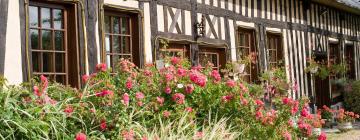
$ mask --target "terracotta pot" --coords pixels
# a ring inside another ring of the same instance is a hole
[[[338,124],[337,128],[341,131],[348,131],[352,129],[353,129],[352,123],[350,122],[346,122],[342,123],[338,123]]]
[[[313,130],[312,131],[314,136],[320,136],[321,134],[322,129],[320,128],[313,128]]]

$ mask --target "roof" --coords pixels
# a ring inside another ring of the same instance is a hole
[[[325,5],[332,7],[345,11],[355,14],[360,15],[360,0],[311,0]]]
[[[360,0],[337,0],[338,2],[351,7],[355,8],[360,9]]]

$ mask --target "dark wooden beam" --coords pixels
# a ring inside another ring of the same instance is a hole
[[[151,28],[151,43],[153,55],[153,61],[157,60],[159,55],[159,45],[156,39],[157,33],[158,35],[158,31],[157,14],[157,1],[152,0],[151,2],[150,0],[150,16],[152,20],[150,20]],[[164,12],[166,12],[165,10]]]
[[[26,22],[25,24],[27,14],[26,14],[27,12],[25,8],[26,5],[25,0],[19,0],[19,11],[20,23],[21,47],[21,53],[22,67],[23,65],[22,70],[23,81],[26,82],[30,81],[29,69],[30,67],[28,63],[27,64],[28,60],[26,57],[29,53],[26,49],[27,42],[26,37]]]
[[[86,22],[87,40],[88,45],[87,49],[88,53],[87,52],[88,57],[89,71],[89,73],[93,73],[97,71],[96,70],[95,67],[98,62],[97,54],[97,49],[98,45],[96,41],[96,25],[98,14],[98,10],[96,9],[100,6],[98,6],[98,1],[94,0],[86,0],[85,3]]]
[[[3,75],[4,75],[5,65],[5,61],[6,43],[6,37],[7,27],[8,9],[8,0],[1,0],[0,3],[0,76]]]

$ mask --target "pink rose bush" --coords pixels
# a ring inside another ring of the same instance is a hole
[[[38,139],[45,137],[52,139],[74,139],[78,140],[95,139],[160,139],[157,137],[153,137],[144,132],[144,128],[152,130],[161,125],[159,121],[166,122],[178,121],[186,113],[184,121],[192,128],[200,128],[209,121],[208,118],[220,119],[219,117],[227,118],[235,131],[242,131],[238,139],[287,139],[285,140],[308,138],[312,136],[311,131],[314,126],[312,121],[314,117],[310,112],[307,104],[309,100],[303,99],[296,100],[282,95],[283,87],[281,91],[276,84],[264,85],[255,85],[222,77],[218,70],[214,70],[210,67],[190,67],[185,60],[174,57],[168,60],[167,64],[164,68],[158,69],[152,64],[148,64],[142,69],[136,68],[134,64],[124,59],[120,60],[115,70],[108,70],[105,64],[96,65],[96,73],[82,77],[83,85],[81,89],[74,89],[56,84],[48,80],[45,76],[41,76],[39,81],[22,92],[13,92],[20,94],[14,98],[12,105],[16,105],[23,110],[31,111],[25,114],[18,110],[12,110],[11,106],[1,112],[16,112],[9,117],[25,121],[21,124],[31,123],[36,127],[28,127],[29,131],[36,133],[32,135],[21,131],[13,133],[17,136],[32,139]],[[197,132],[191,137],[195,139],[205,138],[208,132],[197,130],[188,132]],[[2,123],[0,127],[10,131],[9,127]],[[325,133],[319,139],[326,139]],[[7,134],[7,132],[0,130],[1,134]],[[280,81],[278,76],[274,81]],[[290,83],[289,86],[282,86],[291,89]],[[53,120],[62,120],[57,123]],[[0,96],[0,100],[6,97]],[[141,125],[141,129],[136,126]]]

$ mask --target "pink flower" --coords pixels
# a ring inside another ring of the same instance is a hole
[[[231,95],[225,95],[227,96],[222,96],[222,101],[226,103],[227,102],[228,102],[233,99],[233,96]]]
[[[234,87],[235,87],[236,83],[234,80],[228,80],[226,83],[227,86],[231,88]]]
[[[173,101],[177,103],[178,104],[184,104],[185,100],[185,96],[184,95],[180,93],[177,93],[172,96]]]
[[[297,101],[296,100],[293,104],[293,106],[291,110],[291,114],[294,115],[298,112],[298,108],[299,102]]]
[[[205,87],[206,83],[207,79],[206,81],[206,76],[205,76],[197,71],[192,70],[190,74],[190,80],[196,84],[202,87]]]
[[[189,113],[190,113],[194,110],[190,107],[186,107],[188,108],[185,108],[185,111]]]
[[[318,140],[327,140],[327,137],[325,132],[322,132],[320,136],[319,135]]]
[[[38,86],[34,86],[33,89],[33,90],[36,96],[37,95],[39,97],[43,94],[39,91],[39,87]]]
[[[309,115],[309,114],[308,110],[304,107],[301,112],[301,116],[306,117]]]
[[[218,71],[217,70],[213,70],[210,75],[214,80],[214,82],[219,82],[221,79],[221,77]]]
[[[178,63],[182,60],[178,57],[172,57],[171,59],[171,63],[174,65],[180,64]]]
[[[187,71],[186,70],[182,68],[178,68],[177,73],[180,77],[181,77],[185,76]]]
[[[82,80],[85,84],[90,78],[90,76],[88,75],[84,75],[82,76]]]
[[[48,79],[43,75],[40,76],[40,77],[42,85],[42,91],[46,90],[44,89],[48,87]]]
[[[106,121],[103,119],[102,119],[100,124],[100,128],[102,131],[106,130],[107,126]]]
[[[256,102],[255,103],[259,106],[264,106],[264,102],[258,99],[254,101]]]
[[[69,105],[64,109],[64,112],[68,115],[70,115],[73,111],[73,107]]]
[[[158,103],[162,106],[164,102],[165,99],[162,97],[158,97],[156,98]]]
[[[113,92],[110,90],[104,90],[98,93],[96,93],[96,96],[101,97],[103,97],[107,95],[113,95]]]
[[[140,100],[144,98],[145,98],[144,94],[141,92],[137,92],[135,97]]]
[[[287,97],[283,98],[282,102],[283,100],[283,104],[291,104],[292,103],[292,99]]]
[[[241,102],[243,105],[247,105],[248,104],[248,100],[244,98],[243,99],[242,97]]]
[[[259,119],[263,117],[263,113],[259,110],[258,110],[255,115],[257,120],[258,119]]]
[[[168,111],[164,111],[163,114],[163,116],[166,118],[170,118],[168,117],[172,114]]]
[[[169,73],[166,73],[165,76],[166,81],[169,82],[173,79],[174,75],[173,77],[173,74]]]
[[[171,88],[170,87],[166,87],[164,91],[166,94],[170,94],[171,92]]]
[[[197,134],[195,135],[196,139],[201,139],[204,135],[204,133],[200,131],[195,133]]]
[[[299,87],[297,83],[298,82],[295,82],[292,88],[293,88],[293,90],[295,93],[298,92]]]
[[[189,84],[185,86],[185,92],[189,94],[191,94],[194,90],[194,86],[191,84]]]
[[[286,130],[283,134],[283,138],[286,140],[292,140],[292,138],[291,134],[287,131]]]
[[[123,93],[122,100],[124,105],[128,106],[129,104],[130,98],[128,94],[126,92],[124,95]]]
[[[133,140],[134,138],[134,131],[132,130],[128,131],[124,130],[123,132],[122,130],[122,135],[124,139],[125,140]]]
[[[83,133],[77,133],[75,137],[75,140],[86,140],[87,138],[87,136]]]
[[[126,83],[126,88],[130,90],[130,88],[131,90],[133,86],[132,81],[131,79],[128,79]]]
[[[291,127],[295,126],[294,125],[293,121],[291,119],[289,120],[288,121],[288,125]]]
[[[137,104],[139,106],[143,106],[143,102],[142,101],[138,101]]]
[[[105,72],[107,69],[107,68],[106,64],[102,63],[96,65],[96,70],[99,71]]]
[[[240,89],[244,92],[248,92],[248,89],[244,84],[240,83],[239,85]]]

